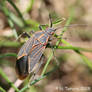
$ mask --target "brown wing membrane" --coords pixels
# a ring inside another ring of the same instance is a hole
[[[23,56],[23,57],[17,60],[16,63],[16,72],[18,75],[19,79],[23,80],[24,79],[28,76],[28,61],[27,63],[28,57],[27,56]]]
[[[36,63],[38,63],[44,51],[46,46],[43,46],[43,44],[39,44],[35,46],[31,49],[31,50],[28,56],[28,61],[29,65],[28,63],[29,67],[28,71],[30,74],[30,71],[31,73]]]
[[[39,37],[42,33],[43,32],[38,32],[40,33],[37,33],[30,38],[21,48],[18,54],[18,59],[28,54],[31,49],[32,49],[33,45],[35,45],[39,44],[39,41],[35,39],[39,38]]]
[[[18,54],[18,59],[22,57],[24,54],[24,56],[28,54],[34,43],[34,37],[32,38],[30,38],[21,48]]]

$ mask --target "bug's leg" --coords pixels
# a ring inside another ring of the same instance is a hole
[[[60,35],[56,35],[55,33],[55,37],[58,39],[63,39],[67,40],[67,37],[63,37]],[[72,36],[72,35],[71,34],[71,36]]]
[[[33,30],[32,30],[28,33],[33,34],[36,32]]]
[[[51,15],[49,14],[50,26],[51,28],[53,25]]]
[[[50,38],[48,43],[47,46],[51,48],[53,53],[54,58],[58,67],[59,63],[59,62],[56,57],[54,51],[55,49],[53,44],[52,46],[51,40],[55,38]]]
[[[17,41],[18,40],[23,36],[28,36],[26,37],[30,38],[30,36],[27,32],[23,32],[23,33],[19,35],[19,37],[15,40]]]
[[[54,50],[56,49],[52,48],[53,55],[56,62],[57,66],[59,66],[59,62],[55,55]]]
[[[53,55],[56,62],[57,66],[59,66],[59,62],[55,55],[54,50],[55,52],[55,49],[53,45],[50,45],[50,46],[52,50]]]
[[[26,36],[29,38],[30,38],[30,36],[27,32],[23,32],[19,37]]]
[[[39,25],[39,29],[42,30],[43,30],[42,26],[47,26],[45,24],[43,25]]]
[[[50,41],[54,40],[54,37],[50,37],[49,40]]]
[[[42,25],[39,25],[39,29],[42,30]]]
[[[49,39],[49,40],[46,46],[46,47],[53,48],[54,46],[52,40],[55,38],[52,37],[50,38]]]

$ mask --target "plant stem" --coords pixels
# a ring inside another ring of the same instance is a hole
[[[5,92],[7,91],[0,86],[0,92]]]
[[[74,49],[75,52],[79,54],[85,63],[86,65],[87,63],[87,65],[92,71],[92,61],[91,61],[84,55],[80,52],[79,47],[78,49]],[[64,42],[65,44],[65,42],[68,43],[68,46],[70,45],[72,48],[72,45],[67,42],[63,39],[62,38],[62,42]],[[67,45],[67,44],[66,44],[66,45]]]
[[[3,54],[0,54],[0,58],[3,58],[8,56],[17,57],[17,54],[15,53],[7,53]]]
[[[10,26],[12,29],[14,35],[16,39],[18,39],[18,35],[14,26],[14,24],[11,19],[8,19],[8,22]]]
[[[49,57],[45,65],[41,75],[44,75],[45,71],[46,71],[47,67],[49,64],[53,55],[53,52],[52,52]],[[61,41],[62,37],[64,33],[67,29],[67,27],[64,27],[64,28],[61,34],[61,38],[56,42],[56,46],[54,46],[54,49],[56,49],[56,48],[59,44]],[[65,25],[66,26],[68,26],[72,20],[73,14],[72,12],[74,11],[72,11],[70,16]]]
[[[1,2],[0,3],[0,7],[1,9],[8,18],[9,19],[13,21],[15,23],[20,27],[24,27],[24,24],[19,17],[18,17],[13,13],[9,10],[8,9],[6,6],[6,5],[3,1]]]
[[[20,17],[26,27],[27,24],[23,17],[21,13],[17,7],[12,1],[13,0],[7,0],[12,6],[16,11],[19,17]]]
[[[39,78],[35,80],[34,80],[30,83],[30,86],[34,85],[34,84],[43,79],[53,72],[59,67],[55,66],[53,69],[43,75]],[[18,92],[23,92],[30,87],[29,86],[29,85],[27,85]]]
[[[8,83],[8,84],[14,88],[16,92],[19,92],[19,89],[15,87],[15,86],[8,78],[5,74],[5,72],[4,74],[1,68],[0,69],[0,74]]]
[[[47,68],[48,64],[49,64],[51,59],[53,55],[52,51],[48,59],[46,64],[45,65],[43,70],[41,74],[41,76],[43,76]]]
[[[57,46],[56,49],[63,49],[68,50],[66,49],[73,50],[78,50],[88,52],[92,52],[92,49],[83,48],[71,46]]]
[[[34,0],[29,0],[29,4],[25,12],[29,12],[32,8],[34,3]]]
[[[19,47],[20,45],[20,43],[18,42],[14,42],[6,40],[2,40],[4,41],[0,41],[0,47]]]

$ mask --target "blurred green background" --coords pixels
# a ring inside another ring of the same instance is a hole
[[[21,41],[16,41],[19,35],[25,31],[29,33],[31,29],[32,30],[39,31],[39,27],[38,29],[39,24],[48,24],[49,22],[49,12],[52,16],[53,22],[58,16],[60,19],[65,18],[65,21],[58,25],[54,25],[54,27],[60,26],[65,26],[70,17],[71,19],[70,23],[67,25],[75,24],[76,26],[69,27],[63,35],[63,39],[70,44],[67,45],[66,43],[62,42],[61,41],[60,46],[71,46],[76,47],[87,48],[89,52],[80,51],[69,48],[69,49],[65,48],[61,49],[56,49],[54,53],[56,57],[60,63],[59,68],[53,72],[48,76],[44,79],[40,80],[39,82],[32,86],[24,92],[92,92],[92,52],[92,4],[92,0],[0,0],[0,67],[7,76],[10,81],[14,83],[18,78],[17,77],[15,70],[16,57],[19,50],[22,45],[27,39],[28,38],[23,37],[19,40]],[[4,88],[7,92],[12,87],[7,82],[2,76],[0,71],[0,87]],[[49,57],[51,52],[52,52],[50,48],[46,48],[44,55],[45,55],[46,59],[39,73],[39,75],[40,75],[46,62],[45,62]],[[53,56],[49,65],[47,71],[51,70],[56,65],[54,56]],[[19,88],[23,88],[28,82],[25,80]],[[63,27],[61,29],[56,31],[56,34],[59,35],[63,29]],[[58,39],[56,39],[51,42],[55,45],[56,41],[58,41]],[[4,92],[5,91],[0,91],[0,92]]]

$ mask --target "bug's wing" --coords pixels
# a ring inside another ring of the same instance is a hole
[[[29,65],[28,63],[29,67],[28,71],[29,73],[32,72],[33,68],[34,68],[35,64],[37,64],[41,58],[42,55],[44,51],[46,46],[43,46],[43,44],[39,44],[35,46],[34,46],[31,50],[28,57],[28,61]]]
[[[84,25],[80,24],[82,25],[75,24],[77,25],[71,24],[73,25],[68,25],[71,27],[66,27],[67,29],[64,34],[63,37],[64,38],[68,38],[66,40],[73,45],[81,47],[84,47],[86,45],[87,48],[89,43],[87,42],[92,40],[92,26],[90,25]],[[63,29],[60,29],[60,32],[62,30],[63,32]],[[90,44],[89,46],[91,47]],[[59,30],[58,29],[58,31],[59,31]]]
[[[24,44],[19,51],[18,56],[18,58],[22,58],[20,57],[27,55],[32,47],[34,43],[35,38],[33,38],[35,37],[31,38],[25,43]]]
[[[28,65],[27,58],[28,60],[27,56],[24,56],[22,57],[16,61],[16,65],[15,70],[16,68],[16,72],[18,75],[19,79],[23,80],[24,79],[28,76]]]
[[[38,43],[40,42],[35,39],[39,38],[39,36],[44,32],[36,32],[38,33],[34,33],[36,34],[34,35],[30,38],[29,39],[25,44],[24,42],[24,44],[21,48],[18,54],[18,59],[22,57],[23,56],[28,55],[29,51],[32,49],[33,45],[35,45],[40,44]]]

